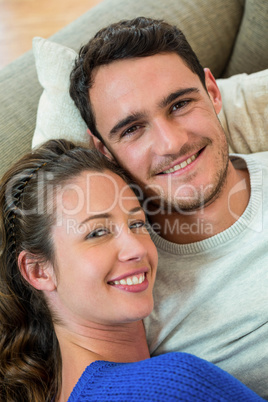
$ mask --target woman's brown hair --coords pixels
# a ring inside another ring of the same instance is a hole
[[[18,264],[18,255],[24,250],[44,261],[53,261],[54,256],[53,243],[50,235],[52,226],[55,221],[55,213],[48,213],[48,209],[43,206],[53,204],[52,188],[70,180],[86,170],[99,172],[110,170],[127,180],[122,170],[96,151],[76,146],[71,142],[63,140],[51,140],[39,148],[26,155],[13,166],[3,177],[0,184],[0,302],[0,400],[8,402],[37,402],[50,401],[56,396],[61,384],[61,360],[58,342],[53,327],[53,317],[44,297],[42,291],[36,290],[25,281],[20,272]]]

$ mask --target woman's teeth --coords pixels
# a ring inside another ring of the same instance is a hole
[[[135,275],[122,279],[118,281],[113,281],[109,283],[112,285],[135,285],[143,283],[145,279],[145,273],[143,273],[141,274]]]
[[[171,168],[167,170],[162,172],[162,174],[172,173],[181,169],[185,167],[191,163],[197,158],[198,154],[197,152],[196,154],[190,157],[186,160],[179,164],[178,164]]]

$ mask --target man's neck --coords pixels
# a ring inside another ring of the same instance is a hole
[[[230,162],[226,182],[219,196],[210,203],[197,210],[184,214],[176,212],[165,214],[158,214],[154,215],[150,218],[150,222],[153,228],[161,237],[169,241],[179,244],[186,244],[200,241],[211,237],[227,229],[231,226],[238,220],[245,210],[248,204],[250,196],[250,183],[249,174],[246,169],[242,170],[235,169]]]

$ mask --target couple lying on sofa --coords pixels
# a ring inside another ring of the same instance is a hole
[[[267,172],[267,153],[230,160],[225,135],[217,117],[221,107],[220,92],[209,70],[204,71],[181,32],[165,23],[141,18],[133,21],[119,23],[101,32],[82,49],[71,76],[71,94],[93,136],[94,145],[106,158],[95,151],[77,147],[67,141],[52,141],[28,154],[8,171],[1,183],[2,236],[1,253],[1,397],[5,400],[57,401],[124,400],[260,400],[267,395],[266,351],[267,347],[267,314],[263,306],[267,300],[265,276],[265,238],[258,225],[259,220],[265,224],[265,208],[261,217],[260,176],[264,179]],[[154,292],[156,305],[153,311],[152,290],[156,273],[157,254],[151,236],[159,252],[158,274]],[[203,349],[219,367],[228,369],[234,376],[195,355],[202,356]],[[118,165],[127,170],[135,184],[130,185],[130,180]],[[175,350],[188,353],[164,353]],[[234,378],[240,378],[249,388]],[[160,354],[150,359],[150,354]]]

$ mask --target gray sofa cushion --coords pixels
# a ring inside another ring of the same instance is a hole
[[[249,74],[260,70],[267,69],[268,63],[268,1],[258,0],[246,0],[245,12],[230,61],[226,70],[225,76],[228,77],[239,72],[244,72]]]
[[[163,1],[159,0],[105,0],[66,28],[64,32],[64,39],[61,32],[52,37],[56,42],[67,45],[77,51],[96,31],[112,22],[122,19],[133,18],[139,16],[143,16],[166,20],[169,23],[177,25],[184,33],[199,57],[203,65],[209,67],[217,78],[222,74],[231,54],[237,33],[239,29],[244,9],[243,1],[235,0],[167,0]]]

